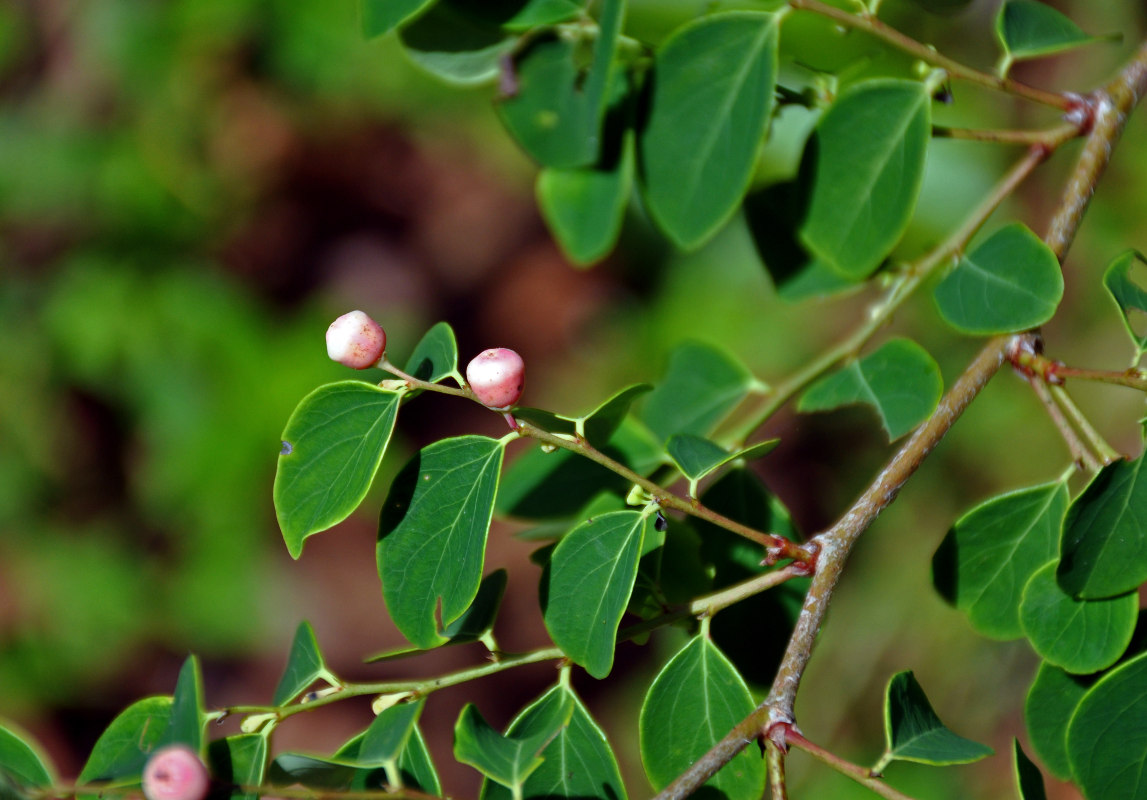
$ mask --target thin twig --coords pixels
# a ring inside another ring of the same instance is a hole
[[[1075,463],[1081,468],[1085,467],[1093,472],[1097,472],[1101,466],[1096,458],[1081,440],[1079,434],[1065,416],[1060,406],[1052,395],[1046,383],[1036,374],[1024,376],[1059,431],[1070,452]]]
[[[1048,388],[1055,401],[1064,411],[1094,451],[1102,460],[1103,465],[1109,464],[1122,459],[1121,455],[1111,447],[1080,410],[1062,386],[1053,385]],[[1096,465],[1097,471],[1100,465]]]
[[[843,759],[818,745],[814,744],[790,727],[786,729],[786,743],[799,748],[874,792],[890,800],[912,800],[914,799],[900,792],[883,781],[871,775],[868,769]]]

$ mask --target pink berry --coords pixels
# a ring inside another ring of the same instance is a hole
[[[514,405],[521,396],[524,383],[524,361],[515,351],[504,348],[492,348],[484,351],[469,362],[466,371],[466,378],[478,400],[491,409],[504,410]]]
[[[145,767],[142,778],[142,789],[147,800],[203,800],[208,793],[210,780],[207,769],[196,753],[190,748],[184,745],[172,745],[160,749],[153,753]]]
[[[365,369],[375,365],[382,357],[385,351],[386,335],[381,326],[363,311],[355,310],[339,317],[329,327],[326,334],[327,353],[331,359],[353,369]]]

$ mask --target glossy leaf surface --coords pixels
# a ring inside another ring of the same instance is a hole
[[[1031,231],[1020,223],[1012,223],[998,230],[963,257],[955,269],[935,287],[934,298],[941,316],[958,331],[975,335],[985,335],[1026,330],[1048,321],[1054,314],[1063,295],[1064,285],[1059,263],[1051,249]]]
[[[388,33],[416,15],[431,4],[435,0],[360,0],[360,9],[363,32],[368,38],[382,35]]]
[[[999,72],[1005,75],[1014,61],[1035,58],[1065,51],[1097,41],[1099,37],[1090,36],[1082,30],[1069,18],[1053,7],[1038,0],[1006,0],[997,15],[995,28],[997,37],[1004,51],[1004,57]]]
[[[146,698],[131,705],[117,716],[99,738],[77,780],[80,784],[101,781],[117,781],[127,778],[138,779],[151,753],[168,727],[172,710],[172,698],[164,696]]]
[[[442,80],[459,85],[474,85],[494,80],[499,73],[501,59],[511,51],[516,40],[502,29],[501,20],[481,4],[468,3],[464,0],[437,0],[432,6],[399,32],[399,38],[408,57],[417,65]]]
[[[578,798],[599,797],[626,800],[627,796],[616,760],[604,734],[576,695],[567,686],[559,685],[552,688],[520,713],[508,726],[507,737],[526,738],[542,733],[555,713],[555,709],[572,702],[572,714],[567,725],[562,728],[542,752],[543,763],[530,774],[522,785],[522,798],[563,798],[570,800]],[[485,781],[479,800],[510,800],[512,793],[497,782]]]
[[[1056,666],[1042,662],[1028,691],[1024,706],[1025,723],[1029,738],[1036,753],[1050,773],[1063,781],[1071,778],[1071,770],[1067,750],[1067,729],[1072,716],[1081,699],[1095,682],[1096,677],[1073,675]]]
[[[1108,267],[1104,275],[1104,285],[1119,308],[1128,334],[1140,353],[1147,350],[1147,335],[1138,332],[1133,321],[1137,316],[1140,330],[1142,330],[1143,315],[1147,314],[1147,290],[1133,278],[1132,271],[1147,264],[1142,254],[1132,250],[1119,255]]]
[[[450,325],[444,322],[438,322],[421,339],[408,359],[403,371],[416,378],[431,383],[436,383],[457,372],[458,366],[458,350],[455,335]]]
[[[814,178],[807,216],[800,232],[801,240],[821,261],[847,279],[860,280],[872,273],[892,250],[908,226],[921,185],[926,150],[930,136],[930,98],[923,84],[898,80],[876,80],[859,83],[842,93],[821,119],[809,144]]]
[[[911,340],[899,338],[890,340],[875,351],[814,382],[801,397],[797,407],[800,412],[825,411],[858,403],[868,405],[876,411],[890,440],[894,440],[912,430],[932,414],[944,389],[938,365],[924,349]]]
[[[560,540],[551,557],[543,610],[544,622],[555,644],[596,678],[604,678],[612,668],[618,627],[633,590],[648,516],[636,511],[619,511],[592,518],[571,531]]]
[[[725,351],[702,343],[686,342],[671,352],[665,375],[646,399],[641,417],[660,442],[677,433],[706,436],[717,423],[746,397],[754,380],[746,368]]]
[[[203,683],[198,657],[191,655],[184,661],[175,685],[168,725],[156,743],[156,748],[172,744],[184,744],[199,753],[203,750],[205,729],[207,722],[205,713]]]
[[[279,524],[289,552],[296,559],[301,554],[304,538],[337,524],[355,510],[367,494],[393,431],[401,395],[360,381],[343,381],[322,386],[306,396],[292,414],[282,435],[283,443],[274,484],[274,501]]]
[[[1013,751],[1017,790],[1020,800],[1046,800],[1046,794],[1043,777],[1038,768],[1028,757],[1021,747],[1018,739],[1013,739]]]
[[[935,765],[961,764],[976,761],[992,754],[991,748],[959,736],[944,726],[936,714],[911,671],[904,671],[893,676],[888,685],[885,706],[885,723],[887,747],[884,760],[904,760]]]
[[[210,742],[207,754],[207,761],[213,776],[220,784],[238,786],[255,786],[263,782],[267,764],[267,737],[260,733],[237,734]],[[257,794],[231,791],[231,800],[256,800]]]
[[[1133,461],[1117,461],[1104,467],[1069,508],[1063,532],[1058,580],[1065,591],[1074,596],[1092,599],[1119,595],[1136,588],[1147,579],[1147,475],[1142,472],[1143,455]]]
[[[287,664],[274,693],[273,705],[282,706],[294,700],[318,679],[325,677],[328,673],[313,630],[309,622],[304,621],[297,627],[288,658]]]
[[[686,477],[693,481],[701,479],[719,467],[739,458],[751,459],[761,457],[770,452],[780,443],[780,439],[772,439],[732,452],[728,451],[711,441],[702,437],[689,434],[677,434],[669,438],[666,446],[667,451]]]
[[[1138,612],[1138,597],[1134,592],[1118,597],[1095,600],[1076,600],[1062,590],[1056,580],[1056,562],[1052,561],[1032,576],[1024,590],[1020,610],[1020,617],[1025,634],[1038,654],[1046,661],[1073,673],[1082,674],[1094,672],[1110,666],[1123,654],[1131,640]]]
[[[416,701],[396,704],[378,714],[364,733],[359,745],[357,756],[357,764],[364,767],[385,767],[389,765],[397,765],[398,758],[407,747],[425,703],[425,697]]]
[[[380,518],[376,555],[384,596],[394,624],[415,645],[422,648],[436,647],[449,639],[440,631],[469,609],[481,582],[486,543],[504,449],[503,442],[479,436],[463,436],[439,441],[422,449],[402,470],[392,484]]]
[[[461,713],[455,727],[454,751],[456,759],[477,769],[488,778],[510,788],[520,787],[543,762],[541,754],[569,723],[574,710],[573,697],[562,697],[560,701],[538,709],[530,729],[508,734],[504,736],[489,726],[473,704],[467,704]]]
[[[1129,661],[1108,673],[1090,689],[1080,702],[1071,720],[1067,735],[1067,750],[1074,778],[1089,800],[1144,800],[1147,796],[1147,727],[1142,723],[1147,716],[1147,653]]]
[[[655,791],[660,791],[722,738],[754,708],[755,704],[743,680],[731,663],[704,634],[694,638],[669,661],[654,680],[643,701],[639,724],[641,755],[646,774]],[[702,797],[712,792],[730,800],[756,800],[763,794],[765,777],[764,761],[748,747],[706,782]]]
[[[982,635],[997,639],[1014,639],[1023,636],[1019,613],[1022,592],[1030,577],[1057,554],[1061,529],[1069,498],[1066,484],[1054,482],[997,496],[972,509],[957,521],[933,558],[933,580],[939,592],[967,615],[973,627]]]
[[[44,787],[52,784],[54,771],[49,760],[25,733],[0,719],[0,781],[6,776],[22,787]]]
[[[771,111],[777,71],[777,20],[774,15],[751,12],[711,14],[677,29],[663,44],[655,57],[647,118],[638,138],[640,173],[644,195],[652,217],[669,238],[682,248],[694,248],[706,240],[732,215],[746,191]]]

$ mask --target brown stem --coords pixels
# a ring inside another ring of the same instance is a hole
[[[888,800],[913,800],[912,798],[900,792],[881,780],[872,775],[868,769],[845,760],[825,749],[811,742],[790,727],[787,727],[785,737],[787,743],[803,750],[819,760]]]
[[[1045,130],[992,130],[959,128],[935,125],[931,128],[933,136],[939,138],[947,138],[1029,146],[1034,145],[1045,145],[1060,141],[1066,136],[1072,138],[1082,133],[1078,125],[1069,122],[1065,122]]]

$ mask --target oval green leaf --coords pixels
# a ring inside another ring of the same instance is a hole
[[[499,74],[501,59],[512,51],[516,38],[506,33],[496,18],[482,14],[481,4],[468,3],[463,0],[439,0],[398,33],[404,51],[411,61],[440,79],[456,85],[474,85],[494,80]]]
[[[466,612],[475,598],[481,581],[486,544],[504,450],[503,442],[480,436],[464,436],[439,441],[422,449],[394,479],[380,518],[376,556],[385,600],[395,625],[412,643],[421,648],[437,647],[449,640],[441,630]]]
[[[1098,41],[1104,38],[1089,35],[1082,30],[1070,19],[1053,7],[1037,0],[1007,0],[1000,8],[995,25],[996,35],[1005,53],[998,68],[1001,75],[1006,75],[1014,61],[1030,59],[1062,52]]]
[[[752,12],[712,14],[678,29],[661,47],[654,62],[648,115],[638,138],[641,187],[651,215],[667,236],[682,248],[695,248],[705,241],[733,214],[747,189],[773,106],[777,70],[778,28],[776,15]]]
[[[273,704],[277,706],[286,705],[295,699],[317,680],[326,678],[330,675],[322,656],[312,627],[309,622],[303,620],[297,628],[292,644],[286,667],[274,693]]]
[[[273,492],[276,514],[287,548],[294,559],[300,556],[305,539],[340,522],[355,510],[367,494],[393,431],[401,395],[358,380],[323,385],[304,397],[292,414],[282,435],[283,444],[278,463]]]
[[[404,371],[414,377],[427,382],[436,383],[452,375],[458,375],[458,351],[455,335],[450,325],[445,322],[438,322],[421,339],[407,361]]]
[[[1117,257],[1106,269],[1103,281],[1106,288],[1119,308],[1128,334],[1141,355],[1147,348],[1147,334],[1139,334],[1132,320],[1134,314],[1142,324],[1143,315],[1147,313],[1147,291],[1132,276],[1132,271],[1136,266],[1147,265],[1147,261],[1141,253],[1131,250]]]
[[[754,709],[755,704],[744,681],[732,664],[704,634],[694,638],[668,662],[654,680],[643,702],[639,722],[641,759],[653,790],[660,791],[708,750]],[[738,754],[705,784],[701,792],[717,792],[727,800],[758,800],[764,791],[765,763],[751,746]]]
[[[1035,572],[1057,555],[1060,534],[1069,499],[1066,485],[1060,481],[1004,494],[990,499],[968,512],[955,523],[933,558],[933,580],[939,592],[957,608],[965,612],[976,631],[990,638],[1005,640],[1024,636],[1019,611],[1024,586]]]
[[[929,417],[936,408],[943,390],[943,382],[938,365],[924,349],[911,340],[899,338],[890,340],[873,353],[852,362],[813,383],[803,394],[798,404],[798,412],[826,411],[858,403],[869,405],[876,411],[891,442],[912,430]]]
[[[573,710],[568,725],[560,729],[557,735],[542,752],[543,762],[523,782],[521,797],[525,800],[532,798],[564,798],[569,799],[597,797],[626,800],[627,796],[616,759],[603,733],[579,699],[567,685],[556,685],[517,715],[508,727],[507,736],[527,738],[541,733],[555,713],[555,708],[572,702]],[[496,782],[484,781],[479,800],[511,800],[512,792]]]
[[[647,398],[640,416],[659,441],[663,442],[677,432],[705,436],[748,395],[754,381],[750,372],[730,354],[719,348],[696,342],[685,342],[670,354],[666,373]]]
[[[434,0],[360,0],[360,11],[362,28],[364,36],[371,38],[388,33],[415,16],[434,2]]]
[[[514,797],[520,796],[520,790],[525,781],[543,762],[542,753],[569,723],[574,711],[572,696],[563,696],[559,701],[536,710],[530,730],[520,729],[504,736],[489,726],[473,704],[467,704],[462,711],[455,727],[454,753],[457,760],[474,767],[487,777],[513,790]]]
[[[860,280],[870,275],[893,249],[908,226],[921,187],[926,149],[930,138],[930,98],[923,84],[900,80],[876,80],[859,83],[842,93],[821,119],[808,145],[813,178],[808,213],[799,235],[803,242],[822,262],[849,280]]]
[[[594,678],[603,679],[612,669],[618,627],[633,590],[648,515],[635,511],[618,511],[598,516],[578,526],[562,538],[552,553],[543,606],[544,622],[555,644],[574,661],[584,667]]]
[[[1117,597],[1098,600],[1078,600],[1065,593],[1056,581],[1056,561],[1052,561],[1034,574],[1024,590],[1020,608],[1020,618],[1025,634],[1038,654],[1046,661],[1075,674],[1087,674],[1103,669],[1115,663],[1130,643],[1138,612],[1138,595],[1133,592]]]
[[[1026,728],[1034,750],[1050,773],[1062,780],[1070,780],[1071,768],[1067,751],[1067,728],[1076,708],[1088,690],[1096,681],[1096,677],[1073,675],[1058,667],[1042,662],[1025,699],[1024,712]]]
[[[971,763],[993,754],[993,750],[986,746],[959,736],[944,726],[936,714],[911,671],[903,671],[893,676],[888,685],[885,706],[886,751],[875,771],[880,772],[887,763],[893,760],[903,760],[935,765]]]
[[[131,705],[117,716],[99,738],[77,780],[79,784],[127,779],[138,779],[151,753],[168,727],[172,711],[172,698],[164,696],[146,698]]]
[[[1047,245],[1021,223],[1012,223],[998,230],[963,257],[955,269],[935,287],[934,298],[941,316],[958,331],[975,335],[985,335],[1025,330],[1045,323],[1052,317],[1063,295],[1064,285],[1058,260]]]
[[[1069,724],[1067,735],[1067,750],[1074,778],[1089,800],[1144,800],[1147,796],[1147,727],[1142,723],[1147,716],[1147,653],[1134,658],[1107,674],[1090,689],[1080,702]]]
[[[1091,599],[1116,596],[1131,591],[1147,580],[1147,476],[1140,472],[1145,459],[1142,455],[1134,461],[1117,461],[1103,468],[1070,507],[1065,522],[1061,546],[1061,558],[1057,576],[1060,586],[1072,596]]]
[[[1014,763],[1017,790],[1020,800],[1046,800],[1046,794],[1043,777],[1038,768],[1028,757],[1021,747],[1018,739],[1013,739]]]
[[[26,733],[7,721],[0,720],[0,779],[7,777],[21,787],[48,787],[54,782],[54,770],[49,759],[32,741]]]

